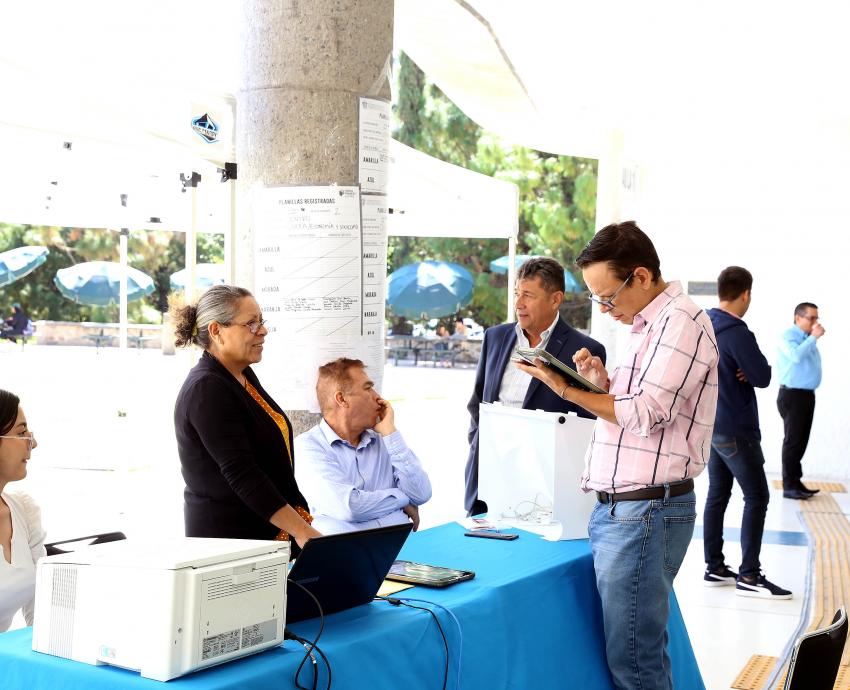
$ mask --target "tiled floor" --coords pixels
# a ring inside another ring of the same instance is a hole
[[[707,476],[697,480],[698,509],[699,513],[694,538],[676,581],[675,587],[707,690],[720,690],[728,688],[753,654],[779,656],[797,631],[804,601],[808,567],[808,545],[788,545],[787,542],[806,544],[802,524],[797,516],[799,502],[782,498],[782,492],[772,489],[766,522],[766,531],[761,553],[762,569],[768,579],[793,592],[793,600],[771,601],[736,596],[734,587],[703,587],[704,562],[701,515],[708,484]],[[737,532],[743,508],[742,494],[736,486],[726,514],[724,555],[729,566],[737,570],[741,555]]]

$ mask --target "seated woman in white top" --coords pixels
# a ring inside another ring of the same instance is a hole
[[[22,609],[27,624],[32,626],[35,585],[35,563],[45,554],[44,539],[45,535],[42,529],[39,509],[29,496],[19,493],[5,493],[8,483],[23,479],[27,473],[27,464],[32,450],[37,444],[20,406],[18,397],[11,393],[0,389],[0,632],[7,631],[15,614]]]

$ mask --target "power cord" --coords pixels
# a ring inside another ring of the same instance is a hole
[[[310,659],[313,667],[313,681],[311,690],[317,690],[318,680],[318,664],[315,656],[309,643],[305,641],[302,641],[302,638],[297,638],[291,634],[288,636],[301,643]],[[295,686],[300,690],[308,690],[303,686],[301,686],[298,680],[298,673],[296,673]]]
[[[444,645],[446,656],[444,676],[442,688],[446,690],[448,681],[449,659],[449,651],[447,639],[443,628],[438,617],[434,611],[425,607],[415,605],[409,602],[415,602],[425,604],[439,608],[452,618],[458,631],[459,637],[456,683],[457,690],[461,688],[460,682],[463,645],[463,638],[462,629],[458,620],[454,613],[449,609],[437,603],[422,599],[375,596],[376,600],[382,600],[387,602],[394,606],[403,606],[428,612],[433,618],[436,624]]]
[[[318,680],[318,664],[313,651],[318,652],[328,670],[329,679],[326,688],[330,688],[330,665],[326,656],[320,648],[309,641],[295,634],[290,631],[286,631],[285,638],[294,640],[301,644],[305,649],[310,659],[313,666],[313,681],[311,690],[317,690]],[[303,686],[299,684],[298,677],[301,669],[307,657],[305,657],[296,673],[296,677],[295,686],[301,690],[308,690]]]
[[[313,593],[308,589],[296,581],[289,579],[288,582],[290,585],[294,584],[306,593],[313,601],[318,609],[320,620],[320,625],[318,633],[313,641],[309,641],[296,635],[288,629],[284,631],[284,635],[285,639],[292,639],[297,641],[303,645],[307,651],[296,671],[295,676],[295,685],[300,690],[309,690],[305,687],[300,685],[299,678],[301,671],[308,659],[312,659],[313,669],[313,677],[312,690],[317,690],[318,680],[318,666],[315,658],[313,654],[314,649],[320,655],[324,662],[328,672],[327,690],[331,689],[332,674],[329,662],[325,654],[318,648],[317,644],[323,632],[324,626],[324,614],[320,603]]]
[[[501,518],[506,519],[514,519],[527,522],[535,522],[539,524],[547,524],[551,523],[553,513],[553,509],[552,505],[542,501],[538,502],[538,500],[543,494],[537,493],[533,500],[524,500],[519,502],[513,511],[505,511],[501,513]],[[521,507],[529,504],[532,508],[525,510],[520,510]],[[544,500],[547,497],[543,496]]]

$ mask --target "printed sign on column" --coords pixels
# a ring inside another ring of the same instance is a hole
[[[358,146],[359,166],[358,165],[359,179],[362,192],[386,194],[389,163],[390,119],[391,106],[387,100],[365,97],[359,97],[358,109],[359,113]]]
[[[288,186],[263,188],[255,207],[255,274],[256,296],[266,315],[284,328],[287,338],[324,337],[335,334],[361,335],[361,230],[359,189],[355,186]]]
[[[255,296],[268,323],[269,332],[265,340],[261,374],[266,388],[284,409],[316,410],[315,386],[318,365],[352,352],[352,343],[359,345],[362,331],[362,248],[360,195],[358,186],[322,186],[289,186],[261,188],[254,200],[255,264]]]
[[[363,245],[362,254],[363,288],[363,336],[383,339],[385,318],[387,230],[387,205],[385,196],[365,196],[361,197]]]

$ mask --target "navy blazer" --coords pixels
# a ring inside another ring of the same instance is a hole
[[[465,472],[465,507],[469,512],[477,499],[478,479],[478,438],[479,406],[481,402],[497,402],[504,372],[516,344],[516,322],[491,327],[485,331],[476,377],[474,390],[467,407],[471,418],[468,437],[470,447]],[[606,352],[603,345],[573,328],[560,317],[545,349],[561,361],[573,368],[572,355],[585,346],[593,355],[598,356],[605,362]],[[531,379],[523,404],[523,409],[539,409],[551,412],[574,412],[582,417],[595,419],[594,415],[574,404],[565,400],[536,378]]]

